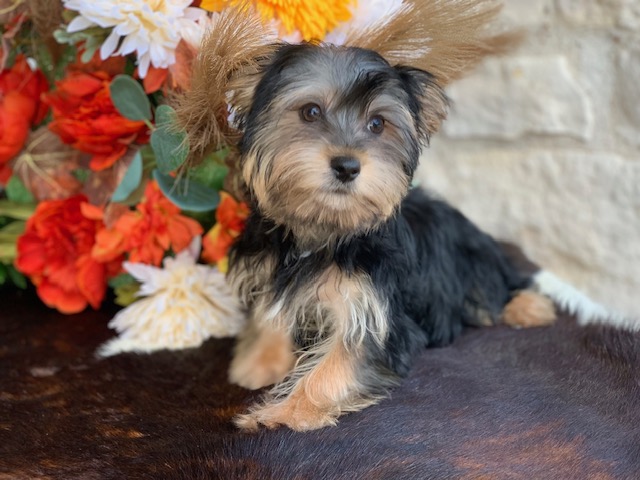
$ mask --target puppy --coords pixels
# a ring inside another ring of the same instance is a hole
[[[283,425],[303,431],[335,424],[339,415],[374,404],[409,371],[413,357],[425,347],[447,345],[467,326],[494,325],[500,322],[518,326],[549,325],[556,318],[552,301],[532,290],[533,280],[518,273],[494,241],[453,208],[411,185],[421,151],[446,115],[448,98],[430,73],[405,66],[393,66],[375,52],[358,48],[306,44],[282,46],[262,62],[262,67],[235,87],[235,119],[243,135],[240,145],[242,175],[248,189],[253,214],[231,253],[229,279],[250,313],[250,325],[239,338],[230,370],[230,381],[252,390],[275,384],[263,401],[235,419],[238,426],[247,429]]]

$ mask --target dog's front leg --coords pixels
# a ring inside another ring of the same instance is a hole
[[[378,383],[366,349],[385,343],[388,322],[386,305],[380,301],[367,276],[360,273],[346,274],[336,267],[331,267],[305,295],[303,305],[316,305],[319,313],[315,323],[316,333],[323,332],[318,340],[302,352],[293,371],[282,383],[275,386],[266,401],[253,407],[248,414],[242,415],[235,420],[238,426],[249,429],[256,428],[260,424],[270,427],[285,425],[295,430],[309,430],[335,424],[338,416],[343,412],[359,410],[375,402],[370,386]],[[299,326],[303,334],[308,333],[303,325]]]
[[[252,318],[247,328],[240,335],[234,351],[234,356],[229,369],[229,381],[249,389],[258,389],[282,381],[291,370],[295,362],[293,342],[289,333],[273,325],[264,325]]]
[[[364,387],[359,378],[361,374],[361,358],[357,351],[350,351],[338,335],[334,334],[330,338],[315,347],[300,360],[289,378],[275,387],[269,400],[254,406],[249,413],[236,417],[236,424],[243,429],[255,429],[261,424],[271,428],[281,425],[300,431],[311,430],[335,424],[337,418],[342,412],[357,410],[363,408],[372,402],[361,397]]]

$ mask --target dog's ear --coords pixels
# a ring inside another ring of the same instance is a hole
[[[409,94],[410,105],[418,133],[421,140],[428,143],[430,136],[438,131],[441,123],[446,117],[449,105],[449,101],[443,89],[437,82],[434,76],[426,71],[406,66],[399,65],[395,67],[403,83],[405,90]]]
[[[274,43],[271,50],[263,52],[259,57],[254,58],[252,62],[234,72],[229,83],[229,105],[234,115],[234,123],[242,130],[244,126],[244,120],[248,114],[253,103],[256,89],[264,75],[266,68],[271,63],[273,56],[280,45]]]

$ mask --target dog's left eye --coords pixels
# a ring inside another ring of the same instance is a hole
[[[377,115],[370,118],[367,127],[371,132],[375,134],[379,134],[383,132],[385,123],[382,116]]]
[[[303,106],[300,110],[300,114],[301,118],[307,122],[314,122],[321,118],[322,112],[321,108],[316,104],[311,103]]]

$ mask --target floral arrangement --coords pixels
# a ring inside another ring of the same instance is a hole
[[[194,346],[209,336],[234,335],[242,325],[241,309],[224,284],[228,249],[241,231],[250,210],[230,185],[230,149],[223,145],[187,167],[190,148],[188,135],[175,128],[176,113],[169,99],[190,91],[193,61],[199,53],[203,39],[216,25],[216,17],[229,8],[251,8],[273,34],[289,42],[316,39],[342,44],[349,30],[380,20],[402,5],[402,1],[308,0],[255,0],[251,2],[232,0],[0,0],[1,43],[0,48],[0,286],[25,289],[30,282],[44,304],[68,315],[101,306],[112,288],[116,302],[125,307],[110,323],[122,336],[102,349],[105,355],[121,351]]]

